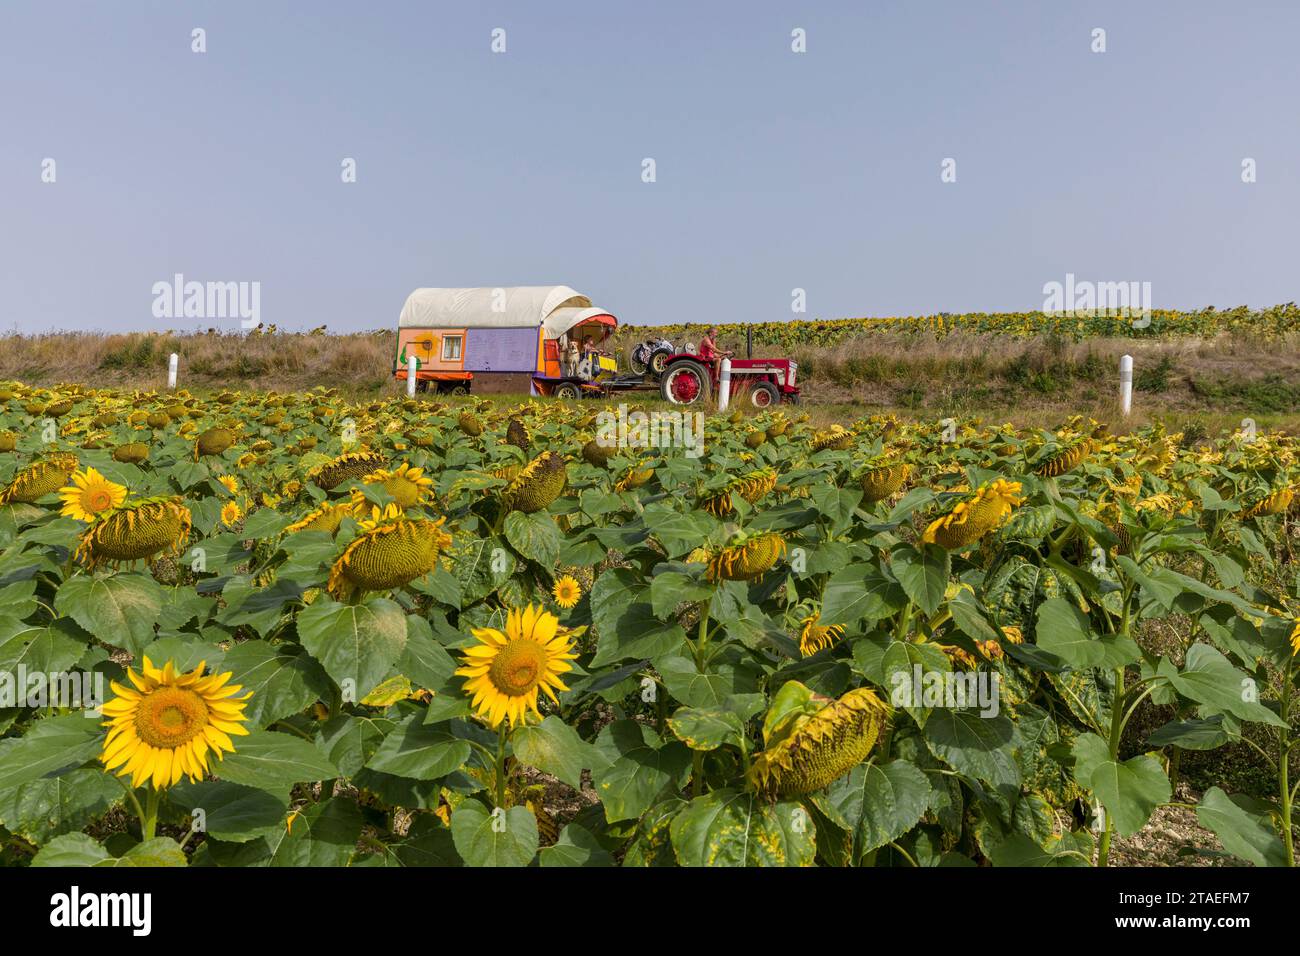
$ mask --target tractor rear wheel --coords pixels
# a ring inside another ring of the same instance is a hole
[[[708,370],[698,362],[687,360],[681,360],[667,366],[661,380],[661,395],[664,400],[674,404],[687,405],[709,402],[712,392],[711,379]]]
[[[749,394],[749,399],[753,408],[762,411],[779,404],[780,400],[780,394],[776,386],[769,382],[763,381],[755,384]]]

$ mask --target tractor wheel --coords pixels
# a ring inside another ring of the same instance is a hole
[[[580,389],[576,384],[569,382],[563,382],[556,386],[553,394],[555,398],[569,400],[578,399],[580,396]]]
[[[661,380],[661,395],[664,400],[674,404],[687,405],[699,403],[706,403],[711,399],[712,387],[708,370],[700,363],[688,360],[671,363],[666,369]]]
[[[631,372],[636,375],[644,375],[647,370],[647,365],[638,359],[634,350],[628,354],[628,365]]]
[[[656,376],[662,376],[667,368],[670,355],[669,351],[660,351],[653,354],[650,360],[649,366]]]
[[[760,411],[768,409],[780,403],[780,394],[776,386],[769,382],[757,382],[749,393],[749,401],[753,408]]]
[[[469,394],[469,387],[466,385],[461,384],[451,387],[448,393],[454,396],[465,396]]]

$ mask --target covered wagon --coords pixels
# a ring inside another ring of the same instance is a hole
[[[593,305],[588,297],[565,285],[500,288],[421,288],[412,292],[401,309],[393,375],[405,381],[412,356],[416,361],[417,388],[453,392],[501,392],[578,397],[585,390],[599,390],[601,380],[613,374],[615,362],[599,349],[618,325],[614,314]]]

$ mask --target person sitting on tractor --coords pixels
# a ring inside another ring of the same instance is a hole
[[[719,332],[717,326],[712,326],[707,330],[698,347],[698,353],[701,358],[716,366],[723,357],[729,358],[734,354],[732,350],[719,350],[716,345],[716,338]]]

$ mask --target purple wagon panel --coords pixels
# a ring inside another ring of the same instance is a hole
[[[537,367],[538,333],[537,328],[469,328],[466,333],[466,339],[463,368],[467,371],[502,372],[535,372]]]

